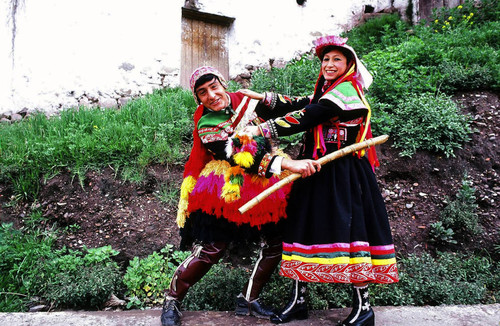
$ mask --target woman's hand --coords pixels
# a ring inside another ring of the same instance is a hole
[[[265,95],[248,89],[241,89],[237,91],[240,92],[249,97],[253,99],[259,100],[263,100]]]
[[[292,172],[301,174],[303,178],[310,176],[315,173],[321,171],[321,164],[315,160],[307,159],[299,160],[295,160],[284,158],[282,161],[282,168],[288,170]]]
[[[240,133],[252,136],[261,136],[261,132],[259,128],[259,127],[251,125],[250,125],[243,128]]]

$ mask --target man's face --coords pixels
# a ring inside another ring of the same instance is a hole
[[[198,97],[200,101],[205,107],[214,111],[219,111],[227,107],[229,103],[228,97],[224,88],[216,77],[214,79],[203,84],[197,88],[195,92]]]

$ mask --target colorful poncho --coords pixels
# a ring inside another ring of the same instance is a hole
[[[269,165],[275,155],[268,140],[262,137],[256,137],[252,138],[235,135],[234,130],[238,128],[241,123],[247,123],[243,114],[248,103],[243,103],[241,114],[224,119],[223,115],[216,113],[204,113],[204,108],[201,104],[197,109],[194,116],[195,128],[193,132],[193,147],[188,161],[185,167],[184,178],[182,185],[177,217],[177,224],[182,228],[190,213],[200,210],[205,213],[226,219],[237,224],[247,223],[251,226],[259,227],[267,223],[275,223],[286,216],[286,198],[291,186],[284,187],[272,195],[248,212],[241,214],[238,208],[288,174],[284,172],[279,176],[266,174],[269,169]],[[227,159],[215,159],[203,144],[212,141],[227,141],[226,151]],[[237,107],[246,100],[242,93],[228,93],[231,98],[231,104],[233,108]]]

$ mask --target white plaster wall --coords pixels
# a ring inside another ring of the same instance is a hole
[[[0,0],[0,114],[15,113],[25,108],[29,110],[41,110],[49,113],[74,106],[97,104],[103,107],[114,106],[123,99],[151,92],[155,88],[178,85],[181,60],[181,7],[185,4],[183,0]],[[268,64],[269,60],[286,61],[312,49],[312,41],[321,35],[336,34],[353,27],[360,18],[365,5],[374,6],[376,12],[390,7],[392,2],[404,11],[408,0],[309,0],[301,7],[293,0],[256,0],[252,1],[218,0],[198,0],[199,10],[235,18],[228,40],[231,78],[246,71],[245,66],[249,65],[260,66]],[[16,31],[15,46],[11,54],[12,22],[9,5],[14,2],[19,3],[16,18]]]
[[[82,105],[97,100],[104,106],[110,105],[123,95],[144,94],[164,85],[177,84],[180,62],[180,37],[182,0],[145,0],[141,1],[127,0],[24,0],[16,15],[17,25],[15,46],[12,59],[10,46],[11,24],[1,24],[2,70],[7,72],[1,81],[0,114],[25,108],[48,111],[77,106],[80,99]],[[10,0],[2,0],[1,15],[7,18]]]
[[[391,6],[391,0],[364,0],[350,1],[340,0],[306,1],[302,7],[293,0],[256,0],[249,2],[245,2],[226,0],[201,0],[200,5],[200,10],[236,18],[229,40],[230,73],[232,77],[244,71],[245,65],[260,65],[265,64],[271,59],[278,61],[287,61],[312,49],[313,45],[312,41],[321,35],[338,34],[353,27],[360,20],[365,5],[372,5],[377,12]]]

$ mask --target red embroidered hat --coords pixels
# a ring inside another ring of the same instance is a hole
[[[198,99],[195,92],[194,88],[197,81],[203,76],[208,74],[212,74],[218,77],[219,80],[221,84],[224,88],[225,88],[229,87],[225,79],[221,73],[216,69],[212,67],[208,66],[202,66],[198,68],[192,73],[192,74],[190,78],[190,87],[194,98],[197,104],[201,104]]]
[[[336,46],[341,47],[351,52],[355,59],[356,71],[356,77],[363,87],[366,89],[372,84],[373,78],[366,68],[357,57],[356,53],[352,47],[346,44],[348,38],[344,38],[334,35],[327,35],[319,38],[313,42],[315,47],[315,51],[318,58],[322,59],[323,55],[323,51],[329,46]]]
[[[343,38],[338,36],[332,35],[328,35],[330,36],[325,36],[321,37],[314,41],[316,55],[321,59],[322,58],[324,49],[329,46],[334,46],[345,47],[348,38]]]

